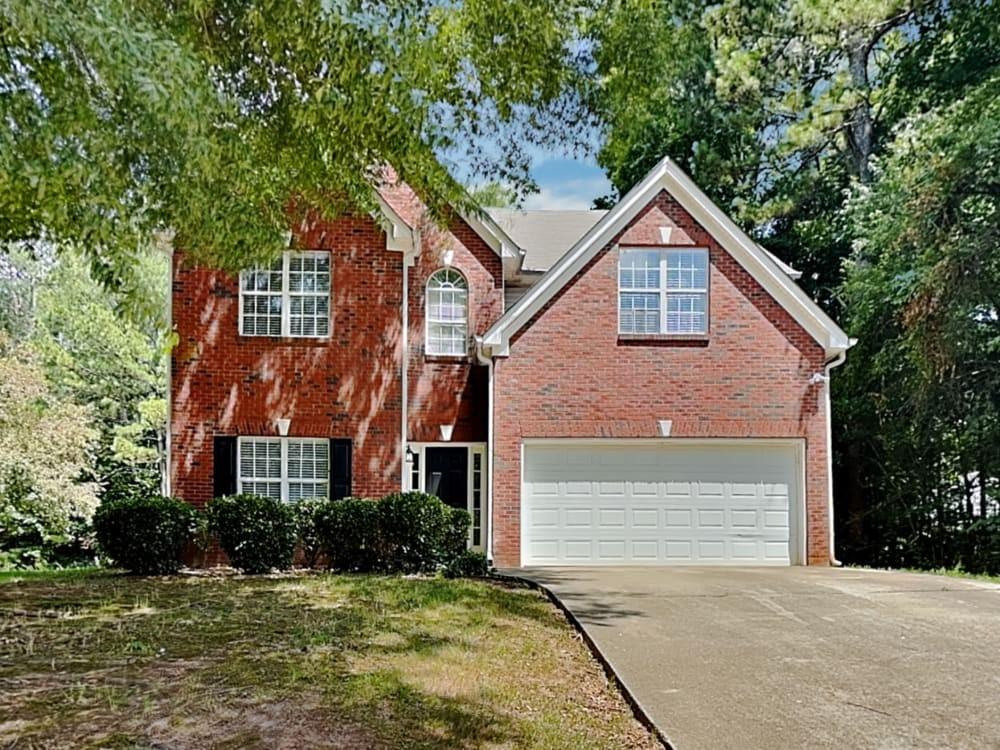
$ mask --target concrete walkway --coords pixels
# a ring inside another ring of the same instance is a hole
[[[1000,586],[932,575],[826,568],[547,568],[506,572],[532,579],[552,591],[579,621],[650,718],[678,750],[814,748],[1000,748]]]

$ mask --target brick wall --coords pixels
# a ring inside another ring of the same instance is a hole
[[[331,222],[315,222],[296,236],[296,247],[332,252],[332,326],[329,340],[244,337],[238,334],[238,283],[235,277],[217,270],[191,266],[180,252],[175,256],[173,274],[173,323],[180,339],[172,354],[171,469],[173,493],[200,507],[211,498],[213,487],[213,439],[215,435],[276,435],[274,419],[291,418],[290,436],[353,438],[353,493],[376,496],[400,487],[401,325],[401,254],[385,249],[385,234],[369,217],[343,217]],[[503,312],[500,260],[464,223],[457,221],[452,231],[423,227],[423,254],[410,271],[410,390],[411,440],[439,440],[439,424],[455,424],[453,441],[486,440],[486,401],[485,368],[474,365],[472,359],[433,361],[423,356],[424,286],[428,275],[441,266],[441,254],[453,250],[453,264],[470,280],[471,320],[474,331],[482,332]]]
[[[612,241],[513,339],[509,358],[497,359],[495,388],[494,549],[497,565],[516,566],[520,561],[520,439],[531,437],[659,437],[657,419],[673,419],[673,437],[791,437],[804,439],[806,445],[807,559],[814,565],[828,561],[826,431],[822,386],[809,384],[810,375],[823,370],[823,350],[766,291],[664,191]],[[668,341],[628,340],[618,338],[616,242],[650,212],[663,211],[697,246],[710,248],[709,336],[703,340]]]

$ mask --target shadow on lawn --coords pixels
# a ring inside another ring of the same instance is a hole
[[[493,682],[482,678],[483,665],[473,664],[504,623],[530,622],[532,628],[564,628],[545,601],[527,592],[476,582],[357,576],[307,576],[299,578],[147,579],[97,575],[56,581],[30,580],[0,586],[0,714],[19,717],[17,726],[0,725],[0,746],[23,744],[134,747],[300,747],[305,746],[437,749],[491,745],[522,746],[526,729],[516,711],[492,701]]]

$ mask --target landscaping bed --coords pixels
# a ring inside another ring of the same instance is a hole
[[[0,746],[123,748],[658,748],[658,743],[636,720],[577,636],[557,611],[537,593],[492,582],[420,577],[309,574],[268,577],[204,577],[135,578],[103,572],[0,577]]]

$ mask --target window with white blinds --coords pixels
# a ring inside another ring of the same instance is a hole
[[[627,334],[703,334],[708,332],[708,251],[704,249],[627,249],[621,251],[619,263],[619,332]]]
[[[238,492],[261,495],[290,502],[313,497],[329,497],[329,440],[325,439],[240,437],[238,441]]]
[[[240,273],[240,334],[247,336],[279,336],[313,338],[323,338],[330,334],[330,303],[331,269],[330,253],[321,251],[293,252],[289,251],[268,267],[251,269]]]

